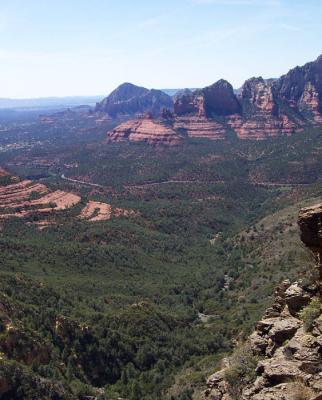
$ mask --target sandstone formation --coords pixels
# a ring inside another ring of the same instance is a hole
[[[205,138],[214,140],[221,139],[225,139],[227,130],[227,126],[211,117],[232,115],[240,113],[241,109],[240,105],[234,93],[232,86],[227,81],[221,80],[206,88],[194,92],[188,91],[183,92],[182,95],[176,97],[174,104],[174,112],[176,116],[174,120],[174,129],[184,132],[188,137]]]
[[[181,137],[173,128],[162,121],[154,120],[149,116],[136,120],[131,120],[120,125],[109,133],[109,140],[114,141],[125,141],[138,142],[143,141],[152,144],[157,144],[176,145],[181,141]]]
[[[226,130],[224,126],[220,123],[201,116],[182,116],[176,118],[173,126],[175,130],[181,132],[185,135],[192,138],[205,138],[213,140],[221,139],[225,139],[226,135]]]
[[[322,304],[319,291],[320,287],[315,283],[308,285],[298,282],[292,284],[288,281],[284,281],[276,290],[274,303],[266,312],[262,320],[257,323],[256,328],[244,346],[244,354],[238,358],[234,355],[223,361],[223,369],[210,376],[207,382],[208,387],[204,394],[204,399],[219,400],[291,400],[295,399],[314,400],[321,399],[322,391]],[[299,216],[299,223],[302,241],[313,251],[319,262],[322,249],[322,204],[301,210]],[[234,381],[231,377],[232,371],[235,375],[239,367],[240,377]]]
[[[219,80],[219,81],[210,86],[204,88],[193,92],[184,92],[181,96],[177,96],[174,103],[174,113],[179,116],[181,115],[196,114],[200,117],[224,116],[241,113],[241,107],[239,102],[233,91],[233,87],[225,80]]]
[[[132,94],[136,91],[131,86],[119,89],[110,96],[110,100],[104,100],[106,106],[99,106],[96,110],[110,109],[110,115],[117,115],[114,109],[129,104],[129,115],[149,108],[156,119],[156,125],[149,124],[148,136],[154,136],[153,129],[159,130],[160,121],[166,118],[168,128],[178,132],[184,136],[211,139],[227,139],[231,133],[240,139],[262,140],[283,135],[289,136],[303,131],[305,127],[312,127],[322,124],[322,55],[314,62],[293,69],[287,74],[276,80],[266,80],[261,77],[248,79],[237,94],[226,80],[220,80],[212,85],[195,91],[185,90],[178,93],[173,100],[163,102],[163,106],[173,110],[173,118],[166,117],[163,110],[160,117],[160,100],[152,103],[157,107],[132,107],[132,102],[137,103],[137,97]],[[110,140],[117,140],[121,137],[127,138],[128,125],[122,125],[115,130],[117,134],[109,133]],[[147,92],[140,88],[139,98],[147,96]],[[130,121],[130,126],[136,126],[139,121]],[[155,143],[155,139],[148,142]],[[139,135],[136,140],[141,140]]]
[[[241,106],[239,101],[235,95],[232,85],[228,82],[224,80],[220,80],[215,83],[201,90],[201,92],[204,98],[205,106],[205,110],[207,117],[218,116],[225,116],[242,113]]]
[[[157,116],[162,108],[172,108],[172,98],[160,90],[151,90],[128,83],[124,83],[114,90],[111,94],[96,105],[95,112],[106,112],[110,117],[114,118],[122,116],[132,116],[149,112]]]
[[[302,129],[297,127],[297,125],[286,116],[288,115],[284,115],[278,118],[267,114],[266,115],[260,112],[248,119],[244,119],[238,116],[234,116],[229,119],[227,123],[233,130],[236,134],[239,139],[246,139],[261,140],[269,138],[274,137],[280,136],[281,134],[289,136],[296,132],[300,132]]]
[[[322,78],[322,55],[316,61],[308,63],[302,67],[297,67],[291,70],[274,83],[274,90],[282,100],[294,109],[303,112],[317,112],[321,115]]]
[[[242,105],[243,111],[242,117],[238,117],[230,118],[228,123],[240,139],[256,139],[258,140],[278,136],[282,134],[287,135],[293,134],[297,129],[297,124],[291,120],[287,115],[279,110],[276,96],[273,89],[274,81],[266,81],[260,77],[258,78],[252,78],[245,82],[241,90],[240,99]]]
[[[81,202],[81,198],[78,194],[67,192],[61,190],[51,191],[46,185],[27,180],[19,181],[18,177],[12,177],[6,173],[6,177],[8,176],[14,183],[0,185],[0,221],[15,218],[27,218],[26,223],[29,225],[35,225],[41,230],[57,224],[55,217],[59,215],[62,211],[68,212]],[[113,207],[109,204],[90,200],[82,210],[79,217],[89,222],[104,221],[108,220],[112,217],[118,217],[122,216],[129,217],[137,214],[132,210],[129,210]],[[71,182],[78,182],[77,179]]]
[[[51,191],[44,185],[39,183],[35,183],[29,180],[25,180],[7,185],[0,185],[0,220],[15,217],[22,218],[35,213],[48,215],[55,211],[61,211],[71,208],[80,202],[81,198],[78,195],[59,190]]]
[[[102,221],[110,220],[113,216],[117,217],[124,216],[129,217],[127,216],[135,215],[135,212],[132,210],[127,210],[119,208],[113,208],[110,204],[94,201],[88,201],[88,202],[81,212],[79,216],[81,218],[91,222]]]

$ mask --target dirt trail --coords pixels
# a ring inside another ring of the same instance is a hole
[[[263,182],[252,182],[253,185],[257,186],[276,187],[303,187],[312,185],[315,182],[311,183],[281,183]]]
[[[95,187],[104,188],[104,186],[97,184],[89,182],[79,180],[66,177],[63,173],[61,176],[61,179],[74,183],[76,183],[89,186]]]
[[[227,183],[222,180],[210,181],[210,182],[198,180],[175,180],[169,179],[171,180],[158,181],[152,182],[148,182],[137,185],[125,185],[124,187],[127,189],[137,189],[170,184],[205,184],[211,185],[218,184],[222,184]],[[277,187],[284,187],[286,186],[291,187],[295,187],[308,186],[312,183],[284,183],[262,182],[250,182],[254,185],[258,186]],[[105,186],[98,184],[70,178],[68,178],[62,173],[61,179],[71,182],[94,187],[105,188]]]

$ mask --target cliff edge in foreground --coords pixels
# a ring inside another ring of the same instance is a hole
[[[274,303],[266,312],[262,320],[258,322],[255,330],[248,339],[246,343],[238,347],[232,356],[224,360],[222,369],[209,377],[204,395],[206,399],[217,400],[322,400],[322,298],[321,286],[322,268],[321,264],[322,244],[322,204],[300,210],[298,222],[301,232],[301,238],[303,242],[312,252],[317,262],[317,266],[310,283],[284,281],[276,290]]]

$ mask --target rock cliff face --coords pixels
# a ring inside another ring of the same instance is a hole
[[[220,80],[212,85],[196,91],[194,92],[184,92],[181,96],[177,96],[174,103],[174,113],[179,116],[182,115],[193,114],[202,117],[223,116],[230,115],[241,112],[241,108],[238,100],[234,93],[233,88],[226,80]]]
[[[293,134],[297,128],[296,124],[290,120],[288,116],[280,111],[278,106],[277,99],[274,93],[273,86],[274,82],[268,82],[260,77],[258,78],[252,78],[243,85],[240,96],[243,112],[242,117],[236,118],[231,118],[228,123],[236,133],[239,138],[244,139],[264,139],[268,137],[274,137],[282,134],[287,135]]]
[[[178,144],[181,140],[180,135],[171,127],[167,126],[165,122],[161,121],[153,120],[150,115],[145,117],[137,120],[132,120],[124,123],[115,128],[114,130],[109,133],[109,140],[118,142],[122,141],[126,141],[137,142],[142,141],[146,142],[150,144],[159,144],[174,145]]]
[[[207,117],[226,116],[241,113],[241,107],[239,102],[230,83],[224,80],[220,80],[212,85],[201,90],[205,103],[205,109]]]
[[[301,281],[292,284],[288,281],[284,281],[277,289],[275,293],[275,302],[266,312],[262,320],[258,322],[256,328],[242,349],[237,350],[234,355],[223,361],[223,369],[210,376],[207,382],[208,387],[205,393],[205,398],[213,400],[294,400],[298,399],[309,400],[322,400],[322,314],[321,287],[318,282],[304,285]],[[322,251],[322,204],[301,210],[299,217],[302,242],[312,250],[317,259],[321,279],[320,255]]]
[[[306,104],[305,101],[303,103],[303,95],[308,89],[308,85],[312,88],[319,100],[319,112],[321,112],[322,79],[322,55],[316,61],[308,63],[302,67],[297,67],[291,70],[274,83],[274,90],[280,98],[290,105],[295,108],[298,107],[301,111]]]
[[[142,114],[148,112],[152,113],[154,115],[158,115],[161,109],[165,107],[168,108],[172,108],[173,103],[171,97],[159,90],[151,90],[128,83],[124,83],[114,90],[111,94],[96,105],[95,112],[106,112],[110,117],[114,118],[122,116],[133,116],[137,114]]]
[[[276,80],[265,80],[261,77],[248,79],[245,83],[237,96],[232,87],[226,80],[220,80],[211,86],[192,92],[188,90],[183,91],[175,96],[173,106],[174,113],[171,128],[185,132],[187,137],[205,138],[214,140],[227,138],[228,133],[232,133],[240,139],[252,139],[259,140],[284,135],[289,136],[295,133],[304,131],[304,127],[310,127],[322,124],[322,55],[314,62],[293,69],[287,74]],[[112,115],[118,114],[118,109],[126,105],[135,113],[150,108],[155,116],[160,110],[161,104],[165,107],[172,108],[171,100],[161,99],[141,103],[137,97],[133,97],[133,88],[121,90],[104,100],[104,109]],[[150,98],[148,93],[143,90],[140,94],[139,99]],[[124,97],[125,101],[119,101],[120,97]]]
[[[227,126],[212,117],[214,116],[222,117],[241,113],[241,108],[232,87],[227,81],[221,80],[214,84],[203,89],[193,92],[186,92],[181,95],[176,97],[174,104],[174,112],[176,116],[174,123],[174,129],[179,129],[184,131],[188,137],[205,138],[214,140],[221,139],[225,139],[227,130]]]
[[[224,126],[220,123],[202,116],[182,116],[176,118],[173,126],[175,130],[179,130],[183,132],[187,136],[193,138],[205,138],[213,140],[225,139],[226,135],[226,130]]]
[[[316,259],[317,263],[317,267],[318,283],[321,296],[322,294],[321,287],[322,281],[322,204],[318,204],[314,206],[302,209],[299,216],[299,225],[301,229],[301,239],[306,246],[310,248],[314,255]]]

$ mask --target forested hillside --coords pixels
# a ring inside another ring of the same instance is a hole
[[[38,178],[50,193],[61,191],[80,197],[79,203],[58,210],[53,204],[48,211],[28,206],[28,215],[21,215],[25,209],[21,204],[2,207],[0,213],[1,291],[1,398],[34,399],[40,392],[43,399],[75,399],[90,396],[112,399],[181,399],[198,398],[199,389],[222,355],[230,352],[235,341],[247,335],[262,312],[271,301],[274,286],[286,277],[293,278],[306,269],[311,258],[300,244],[296,222],[298,208],[321,197],[320,177],[322,172],[321,139],[319,131],[310,130],[295,137],[262,142],[241,142],[232,138],[229,142],[193,141],[171,148],[153,147],[143,144],[110,144],[85,136],[62,146],[59,141],[30,149],[27,159],[20,148],[0,154],[1,165],[4,169],[1,179],[2,199],[28,178]],[[111,205],[113,213],[93,221],[78,217],[89,201]],[[38,203],[39,195],[33,194],[31,183],[24,183],[24,196]],[[15,208],[20,218],[5,216]],[[88,141],[86,148],[78,143]],[[120,213],[121,208],[133,213]]]

